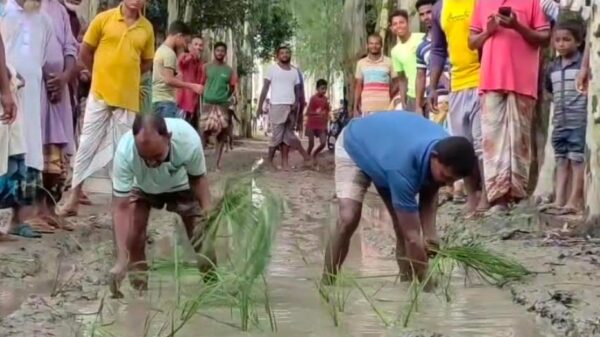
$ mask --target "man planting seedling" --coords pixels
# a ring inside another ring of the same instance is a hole
[[[164,118],[153,115],[136,116],[132,130],[121,138],[115,156],[113,174],[113,197],[112,208],[117,255],[117,263],[110,272],[111,280],[111,290],[114,297],[122,297],[119,287],[129,268],[144,275],[131,278],[132,287],[144,291],[147,287],[147,277],[144,272],[147,268],[145,250],[147,225],[151,208],[162,208],[166,205],[167,210],[180,215],[189,238],[202,236],[204,229],[203,215],[210,207],[210,195],[206,172],[206,168],[202,145],[197,131],[183,119]],[[215,260],[213,249],[204,249],[202,253],[205,261],[199,261],[202,271],[209,271]],[[202,246],[202,242],[194,242],[194,248],[200,253]]]
[[[360,222],[364,197],[372,182],[390,213],[397,239],[396,256],[402,278],[409,279],[415,274],[421,282],[427,273],[428,248],[437,244],[436,221],[438,189],[470,175],[474,170],[477,160],[472,144],[464,137],[450,137],[442,127],[416,114],[396,111],[380,113],[351,121],[338,138],[335,150],[335,176],[336,194],[339,200],[339,219],[325,253],[324,285],[332,285],[347,255],[351,238]]]

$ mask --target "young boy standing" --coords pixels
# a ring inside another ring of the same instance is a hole
[[[310,99],[306,113],[307,118],[305,135],[308,137],[309,141],[307,152],[314,160],[319,153],[326,147],[327,125],[329,117],[330,105],[327,97],[326,96],[328,85],[327,81],[323,79],[318,79],[316,86],[317,92]],[[319,146],[313,152],[315,137],[318,137],[320,142]]]
[[[555,189],[556,195],[554,203],[542,206],[542,210],[558,215],[575,214],[582,211],[583,205],[585,147],[587,118],[587,96],[576,90],[576,80],[582,61],[582,56],[578,49],[584,39],[582,29],[576,22],[565,22],[557,25],[554,31],[552,41],[555,49],[559,55],[549,68],[546,76],[545,87],[553,96],[554,109],[552,142],[557,160],[556,185]]]

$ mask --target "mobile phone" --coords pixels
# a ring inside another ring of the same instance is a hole
[[[498,12],[500,15],[510,17],[512,13],[512,8],[507,6],[504,6],[499,8]]]

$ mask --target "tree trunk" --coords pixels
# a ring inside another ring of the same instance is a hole
[[[588,166],[588,174],[586,184],[586,223],[590,229],[590,233],[600,237],[600,112],[599,107],[600,81],[595,77],[589,84],[588,110],[592,113],[588,113],[587,140],[587,144],[589,156],[587,164]],[[590,45],[590,75],[600,70],[600,20],[599,5],[595,4],[592,7],[592,12],[588,27],[588,37]]]
[[[365,14],[365,0],[346,0],[344,4],[344,10],[342,28],[342,32],[344,39],[344,66],[343,64],[344,72],[345,88],[347,91],[347,96],[349,110],[353,106],[354,100],[354,75],[355,65],[364,50],[366,43]]]
[[[168,21],[167,25],[168,25],[179,18],[179,1],[181,0],[167,0],[168,17]]]
[[[389,19],[390,7],[390,1],[388,0],[382,0],[381,7],[379,15],[379,22],[378,26],[379,30],[379,35],[381,36],[383,43],[383,47],[385,51],[385,44],[386,46]]]

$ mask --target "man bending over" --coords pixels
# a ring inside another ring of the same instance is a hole
[[[397,239],[396,256],[401,275],[405,280],[415,275],[422,281],[427,271],[428,246],[437,242],[436,226],[437,194],[439,188],[471,174],[477,162],[472,144],[465,137],[450,137],[442,127],[414,113],[394,111],[374,114],[364,118],[352,120],[339,136],[335,147],[335,177],[336,193],[339,200],[339,219],[325,253],[324,285],[332,284],[347,255],[351,238],[360,222],[364,198],[369,186],[373,183],[390,213]]]
[[[118,287],[129,269],[142,273],[147,270],[145,250],[147,225],[151,208],[166,209],[181,216],[188,236],[202,237],[204,228],[201,220],[204,214],[210,207],[210,196],[204,155],[199,135],[184,119],[165,118],[153,115],[137,115],[132,130],[122,137],[115,154],[113,180],[113,197],[112,208],[117,254],[117,261],[111,272],[111,290],[114,297],[122,297]],[[147,287],[147,276],[131,278],[132,287],[144,291]],[[199,261],[201,266],[210,266],[215,260],[212,250],[202,254],[212,261]],[[194,243],[194,248],[199,252],[201,248],[201,242]]]

